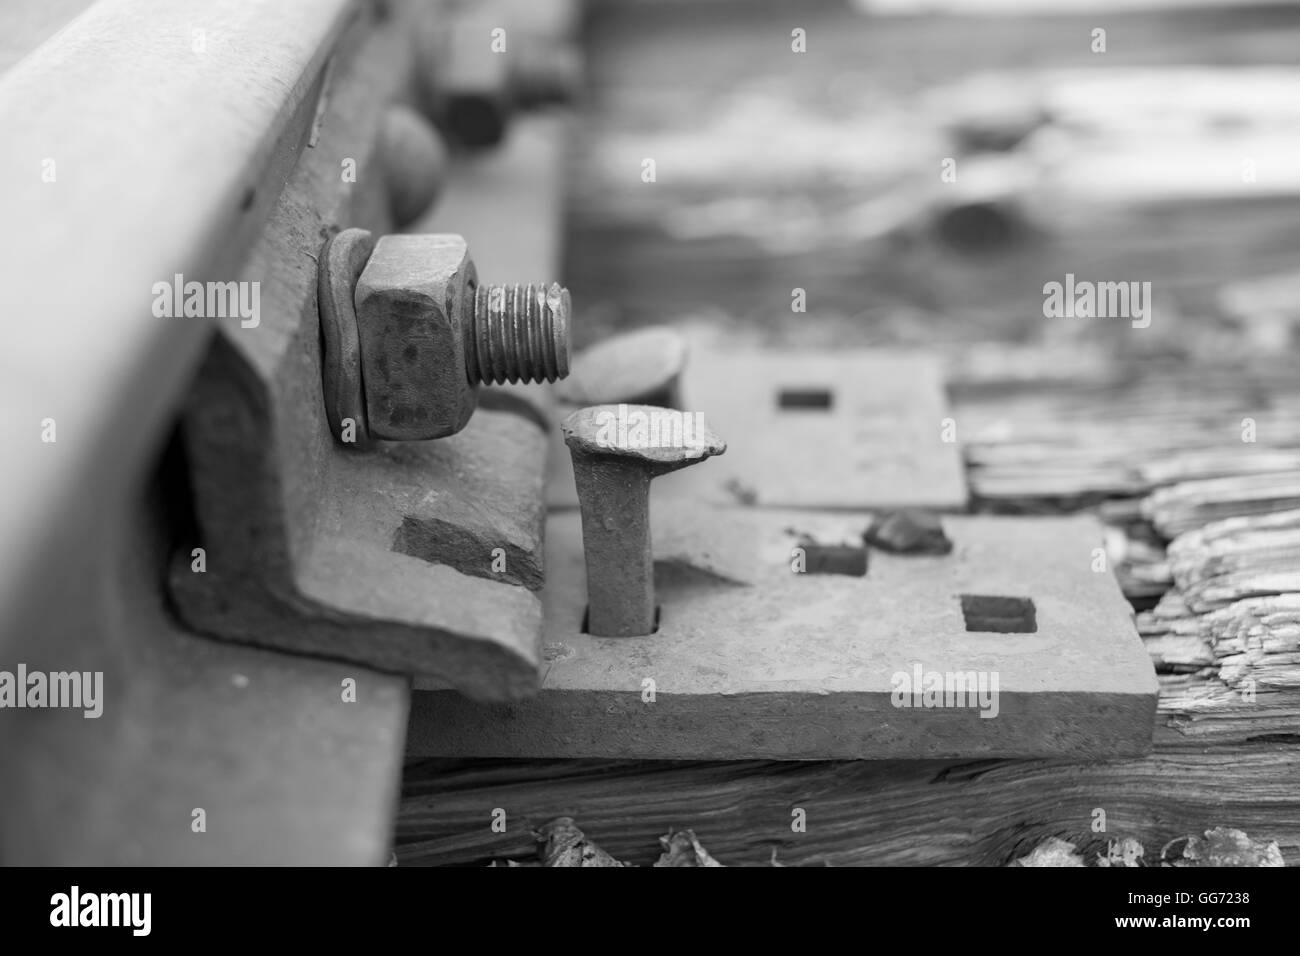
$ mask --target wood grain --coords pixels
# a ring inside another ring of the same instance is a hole
[[[529,858],[536,852],[531,830],[558,816],[572,816],[588,836],[616,858],[645,866],[658,855],[657,835],[689,825],[712,854],[725,865],[766,865],[774,848],[784,863],[848,865],[1002,865],[1052,835],[1101,851],[1107,837],[1133,836],[1155,853],[1170,840],[1224,823],[1225,817],[1257,839],[1277,839],[1289,863],[1300,861],[1300,745],[1263,744],[1204,753],[1156,754],[1145,758],[1084,764],[1037,761],[789,763],[681,763],[593,761],[478,762],[426,761],[407,768],[396,839],[399,864],[485,864],[491,857]],[[492,832],[492,812],[498,806],[507,812],[507,832]],[[790,829],[795,807],[807,811],[807,832]],[[1094,809],[1106,811],[1106,834],[1091,832]]]

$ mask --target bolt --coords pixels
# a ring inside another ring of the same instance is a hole
[[[345,442],[341,409],[364,425],[368,437],[389,440],[426,440],[453,435],[465,427],[477,406],[479,385],[508,382],[553,382],[569,371],[568,321],[570,293],[558,285],[480,287],[464,238],[457,235],[391,235],[380,238],[369,252],[369,233],[348,229],[328,243],[320,260],[320,314],[326,346],[322,362],[327,414],[333,434]],[[360,432],[355,447],[365,446]]]
[[[471,150],[497,146],[504,141],[511,121],[519,111],[574,100],[581,86],[583,69],[580,56],[568,41],[507,24],[511,17],[497,5],[475,0],[474,9],[465,9],[436,27],[421,28],[416,41],[416,73],[425,108],[451,140]]]
[[[466,346],[466,369],[470,381],[487,384],[556,382],[569,374],[568,316],[571,308],[568,290],[555,283],[548,287],[544,285],[478,286],[475,290],[472,321]]]
[[[657,624],[649,509],[649,484],[654,477],[676,471],[725,452],[726,446],[700,416],[647,405],[599,405],[581,409],[566,417],[561,429],[572,458],[581,514],[588,597],[587,633],[599,636],[635,636],[653,633]]]

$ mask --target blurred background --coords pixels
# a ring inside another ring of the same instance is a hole
[[[725,329],[725,334],[785,345],[908,345],[945,355],[975,492],[984,508],[1039,510],[1107,502],[1108,516],[1126,527],[1136,499],[1175,471],[1180,479],[1277,466],[1294,478],[1295,455],[1265,456],[1264,448],[1295,450],[1300,434],[1294,367],[1300,291],[1300,8],[1290,4],[953,2],[675,3],[646,1],[595,5],[589,31],[590,94],[570,173],[567,275],[584,310],[577,329],[584,341],[642,322],[681,321]],[[1121,319],[1045,318],[1044,284],[1075,280],[1151,282],[1152,322],[1143,329]],[[1169,582],[1154,566],[1155,582],[1126,581],[1139,604]],[[657,182],[647,185],[632,173],[645,156],[656,160]],[[1257,442],[1242,444],[1242,418],[1257,421]],[[806,290],[807,313],[791,314],[794,288]],[[794,29],[806,30],[806,53],[791,51]]]

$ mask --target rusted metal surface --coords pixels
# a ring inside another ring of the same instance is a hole
[[[467,370],[472,380],[486,384],[551,383],[568,376],[570,363],[569,324],[571,306],[569,291],[556,283],[546,284],[480,286],[475,290],[470,342],[466,347]]]
[[[466,373],[466,320],[470,315],[478,277],[463,238],[455,235],[392,235],[381,237],[355,288],[355,298],[364,388],[370,432],[376,438],[404,441],[440,438],[462,430],[477,406],[477,389]]]
[[[752,502],[762,507],[861,509],[913,506],[947,510],[963,510],[967,495],[956,422],[949,414],[939,361],[925,354],[868,350],[820,351],[700,351],[684,371],[682,391],[688,408],[701,411],[732,441],[732,451],[716,470],[685,473],[671,480],[682,492],[719,502]]]
[[[680,378],[688,357],[687,338],[682,332],[667,326],[653,326],[607,338],[574,356],[573,373],[555,390],[561,400],[576,407],[615,403],[642,404],[681,409]]]
[[[198,538],[184,543],[168,580],[179,615],[192,628],[213,637],[357,663],[392,672],[435,676],[479,698],[504,699],[527,693],[538,685],[541,603],[531,589],[541,583],[541,467],[545,440],[536,425],[517,414],[483,411],[458,435],[433,443],[380,444],[360,455],[333,439],[323,399],[316,238],[344,224],[382,235],[392,228],[384,177],[364,177],[354,185],[339,181],[340,156],[354,158],[360,168],[376,162],[382,116],[371,101],[400,80],[385,63],[373,63],[367,75],[337,81],[319,144],[304,153],[268,228],[253,250],[241,278],[262,282],[261,323],[257,329],[221,328],[195,385],[184,423]],[[195,545],[207,549],[207,571],[195,574],[186,556]]]
[[[342,235],[349,247],[339,248],[339,239],[330,239],[321,257],[321,288],[332,293],[321,301],[321,321],[326,340],[325,385],[331,429],[342,442],[350,443],[338,414],[341,394],[351,396],[359,379],[364,397],[366,429],[372,438],[401,442],[444,438],[463,429],[477,407],[479,383],[553,382],[569,373],[569,292],[557,284],[530,286],[481,286],[465,240],[455,234],[391,235],[379,239],[354,285],[356,351],[345,348],[353,331],[343,328],[349,311],[347,282],[356,264],[343,253],[358,242],[351,229]],[[331,349],[331,341],[345,345]]]
[[[438,675],[478,697],[514,697],[535,687],[541,604],[525,586],[540,582],[542,432],[519,415],[484,411],[460,434],[436,443],[382,444],[364,454],[351,454],[329,438],[318,393],[307,386],[319,373],[309,364],[295,387],[300,401],[272,410],[298,428],[318,430],[316,458],[281,458],[270,419],[260,412],[266,393],[290,383],[249,381],[248,367],[222,347],[206,363],[186,425],[200,535],[209,560],[206,573],[194,574],[184,548],[173,567],[171,585],[182,617],[196,630],[218,637],[366,664],[387,671]],[[319,482],[300,512],[286,509],[282,495],[308,481]],[[228,421],[233,408],[243,420],[232,430]]]
[[[336,440],[360,449],[370,445],[361,375],[360,347],[355,312],[353,290],[374,248],[374,239],[369,231],[355,228],[342,231],[328,240],[320,255],[318,298],[322,338],[323,391],[327,418]]]
[[[951,552],[952,544],[944,534],[940,517],[931,512],[914,509],[902,509],[878,514],[862,536],[866,544],[879,549],[898,553],[943,555]]]
[[[803,535],[828,544],[859,539],[866,519],[825,513],[731,509],[716,511],[700,544],[712,551],[749,555],[750,566],[725,582],[675,548],[676,574],[656,566],[661,614],[655,634],[609,640],[581,632],[587,594],[578,515],[553,514],[547,535],[546,662],[540,695],[509,707],[475,705],[454,694],[415,692],[407,753],[420,756],[601,757],[689,759],[817,759],[1071,756],[1082,759],[1139,755],[1151,749],[1157,691],[1153,668],[1134,627],[1130,609],[1111,575],[1092,570],[1102,528],[1091,518],[944,517],[955,550],[947,556],[872,553],[866,577],[798,572],[795,549]],[[1032,633],[976,632],[963,612],[962,595],[1031,600],[1036,612]],[[935,673],[945,680],[939,696],[923,693]],[[657,503],[665,524],[685,520]]]
[[[650,522],[649,492],[651,479],[685,468],[725,452],[727,446],[701,419],[683,439],[681,413],[668,412],[680,426],[675,439],[652,424],[667,411],[649,406],[589,406],[570,415],[562,425],[563,437],[571,453],[581,510],[588,599],[585,631],[590,634],[608,637],[646,635],[655,631],[657,615]],[[628,433],[638,425],[651,430],[640,439]]]
[[[540,589],[543,578],[541,546],[544,519],[541,460],[545,453],[545,436],[530,419],[513,411],[481,409],[463,433],[436,443],[385,444],[371,456],[351,456],[336,471],[335,500],[381,494],[383,515],[356,507],[358,525],[350,531],[355,538],[489,581]],[[475,603],[494,600],[486,591],[473,597]],[[500,598],[514,608],[511,594]],[[485,607],[479,612],[487,617],[494,614]],[[468,603],[469,592],[458,603]]]

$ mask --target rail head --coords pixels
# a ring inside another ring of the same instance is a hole
[[[357,0],[100,0],[0,77],[0,204],[7,226],[0,235],[0,297],[5,341],[0,350],[0,439],[5,450],[0,492],[0,642],[8,644],[11,623],[43,598],[43,581],[59,573],[60,556],[92,535],[101,515],[120,509],[154,457],[215,322],[240,320],[157,315],[155,286],[180,276],[202,282],[232,280],[308,138],[330,58],[349,24],[375,10]]]

